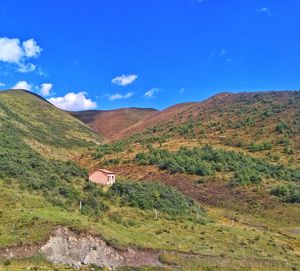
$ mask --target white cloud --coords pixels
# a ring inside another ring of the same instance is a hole
[[[11,88],[14,89],[21,89],[31,91],[33,87],[31,84],[26,81],[19,81],[15,84],[16,85]]]
[[[133,83],[138,77],[136,74],[132,74],[128,75],[124,75],[118,76],[112,79],[112,83],[120,86],[125,86]]]
[[[22,44],[24,51],[26,57],[31,58],[31,57],[36,58],[38,57],[42,50],[37,44],[37,42],[33,39],[29,39],[29,40],[22,42]]]
[[[9,39],[5,37],[1,37],[3,38],[0,38],[0,61],[11,63],[18,63],[21,59],[23,56],[24,52],[21,46],[20,47],[20,43],[19,39]]]
[[[5,87],[7,85],[4,83],[0,82],[0,87]]]
[[[258,10],[259,12],[267,14],[269,17],[272,17],[272,14],[269,8],[265,7],[261,8]]]
[[[25,90],[38,92],[42,95],[44,96],[48,96],[52,93],[50,93],[53,87],[53,84],[49,83],[44,83],[39,86],[35,86],[32,84],[26,81],[19,81],[11,88],[14,89],[23,89]]]
[[[148,91],[144,93],[144,97],[150,99],[150,98],[154,98],[156,93],[160,92],[159,91],[159,88],[153,88]]]
[[[44,96],[49,96],[52,88],[53,88],[53,84],[49,83],[43,83],[42,85],[41,83],[40,89],[39,87],[40,93]]]
[[[19,72],[31,72],[35,70],[36,66],[31,63],[25,63],[30,58],[37,58],[43,49],[39,47],[34,39],[30,39],[22,42],[17,38],[10,39],[6,37],[0,37],[0,61],[16,65]]]
[[[117,100],[120,99],[125,99],[129,98],[133,96],[133,93],[131,92],[127,92],[126,94],[114,93],[116,94],[108,95],[108,99],[111,101]]]
[[[60,97],[55,97],[48,99],[48,101],[57,107],[64,110],[73,111],[77,111],[93,109],[97,107],[97,106],[96,102],[94,102],[86,97],[87,93],[86,92],[82,92],[76,93],[71,92],[64,95],[66,96]]]

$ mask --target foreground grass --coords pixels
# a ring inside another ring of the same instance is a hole
[[[69,266],[58,265],[54,265],[49,262],[41,255],[36,255],[36,256],[23,259],[5,260],[0,260],[0,270],[10,271],[29,270],[43,270],[48,271],[53,270],[57,271],[76,270]],[[89,269],[85,269],[86,271],[91,270],[90,267]]]
[[[244,262],[248,259],[254,262],[264,265],[264,260],[282,264],[287,263],[290,267],[299,266],[299,241],[278,233],[239,224],[233,225],[221,220],[218,214],[211,213],[219,222],[211,222],[206,225],[180,219],[176,220],[167,219],[160,216],[156,220],[154,211],[144,211],[128,207],[120,207],[116,204],[111,206],[110,210],[97,218],[91,218],[75,211],[71,212],[51,205],[40,196],[30,195],[25,191],[21,191],[16,188],[7,187],[0,181],[0,208],[1,212],[0,237],[0,247],[5,247],[44,241],[55,228],[59,225],[67,226],[77,230],[87,230],[102,237],[112,244],[119,247],[138,247],[164,250],[169,251],[186,252],[217,257],[219,259],[227,259],[234,258],[238,262]],[[187,258],[175,258],[179,267],[184,263],[194,262]],[[181,270],[200,270],[202,269],[183,269]],[[227,266],[222,261],[220,266]],[[202,266],[200,262],[195,266]],[[259,269],[247,269],[251,270],[261,270]]]

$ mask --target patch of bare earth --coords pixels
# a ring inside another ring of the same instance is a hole
[[[141,266],[157,266],[161,265],[158,259],[160,252],[149,250],[133,249],[129,248],[125,250],[121,250],[112,246],[99,237],[90,235],[91,234],[74,232],[64,227],[60,227],[52,234],[47,243],[42,246],[39,250],[52,262],[58,264],[67,264],[72,266],[79,267],[82,265],[87,265],[94,264],[100,266],[114,268],[124,266],[140,267]]]

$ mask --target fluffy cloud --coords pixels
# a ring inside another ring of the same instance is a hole
[[[31,91],[33,87],[31,84],[26,81],[20,81],[16,83],[15,86],[12,87],[12,89],[21,89]]]
[[[22,44],[25,56],[29,58],[34,57],[32,58],[37,58],[41,52],[42,50],[37,44],[37,42],[33,39],[29,39],[29,40],[22,42]]]
[[[133,83],[138,77],[136,74],[132,74],[128,75],[124,75],[118,76],[112,79],[112,83],[120,86],[125,86]]]
[[[116,94],[108,95],[108,99],[111,101],[117,100],[120,99],[125,99],[129,98],[133,96],[133,93],[131,92],[127,92],[126,94],[114,93]]]
[[[44,96],[49,96],[51,93],[51,89],[52,91],[53,85],[50,83],[44,83],[39,86],[35,86],[32,84],[26,81],[19,81],[11,88],[14,89],[23,89],[25,90],[39,92],[40,94]]]
[[[44,96],[49,96],[52,88],[53,88],[53,85],[50,83],[43,83],[43,85],[42,83],[40,87],[39,90],[40,88],[40,93]]]
[[[9,39],[5,37],[1,38],[0,39],[0,61],[11,63],[17,63],[22,59],[24,51],[21,48],[19,39]]]
[[[5,87],[7,85],[4,83],[0,82],[0,87]]]
[[[10,39],[6,37],[0,37],[0,61],[16,65],[19,72],[31,72],[35,70],[36,66],[31,63],[25,63],[30,58],[37,58],[40,54],[43,49],[39,47],[34,39],[31,39],[24,41],[21,43],[19,39],[16,38]]]
[[[82,92],[76,93],[71,92],[64,95],[66,96],[60,97],[55,97],[48,99],[48,101],[57,107],[64,110],[72,111],[76,111],[87,110],[96,108],[97,104],[90,99],[86,98],[87,93],[86,92]]]
[[[144,97],[148,99],[154,98],[156,93],[158,93],[160,91],[159,88],[153,88],[148,91],[144,93]]]

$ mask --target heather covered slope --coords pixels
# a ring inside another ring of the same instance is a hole
[[[68,112],[73,116],[77,118],[97,132],[101,135],[105,136],[109,140],[113,139],[116,135],[120,133],[125,129],[135,124],[140,121],[149,117],[157,112],[157,110],[150,108],[120,108],[122,109],[110,110],[94,110],[74,112]]]
[[[178,105],[157,113],[142,121],[130,127],[117,136],[123,138],[127,142],[144,144],[158,142],[162,143],[170,149],[175,149],[182,145],[187,146],[194,146],[206,144],[210,144],[218,147],[223,146],[228,149],[245,152],[255,156],[263,157],[271,161],[294,165],[299,163],[300,147],[300,91],[275,91],[273,92],[241,93],[223,93],[212,97],[202,102],[189,104]]]
[[[195,103],[191,102],[186,102],[188,103],[183,103],[174,105],[165,109],[166,110],[159,111],[154,114],[153,114],[146,118],[142,119],[138,122],[115,134],[114,136],[117,140],[118,139],[137,133],[156,125],[167,120],[173,119],[178,113],[184,111],[188,108]]]
[[[35,94],[21,90],[0,91],[0,130],[1,136],[8,135],[18,136],[22,141],[42,155],[47,156],[52,158],[56,157],[62,159],[72,158],[88,148],[104,141],[101,137],[75,118],[55,107],[42,98]]]

